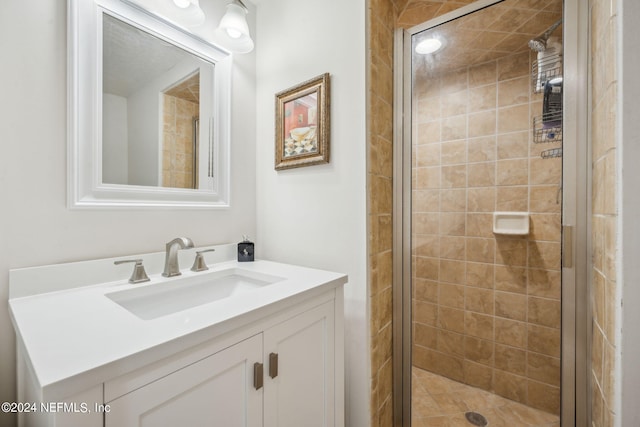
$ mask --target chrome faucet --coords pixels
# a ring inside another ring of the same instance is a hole
[[[184,237],[179,237],[166,244],[166,254],[164,271],[161,276],[170,277],[181,275],[178,262],[178,249],[184,249],[193,248],[194,245],[191,239]]]

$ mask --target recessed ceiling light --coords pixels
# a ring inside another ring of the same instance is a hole
[[[434,38],[430,38],[422,41],[417,44],[415,48],[416,53],[423,54],[429,54],[433,53],[437,51],[442,48],[442,42],[439,40]]]

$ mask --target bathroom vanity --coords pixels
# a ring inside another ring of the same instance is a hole
[[[182,276],[167,278],[160,275],[163,253],[140,255],[152,280],[137,285],[126,282],[132,265],[113,266],[114,258],[10,271],[10,311],[17,337],[19,426],[174,426],[178,425],[261,426],[344,426],[343,289],[348,277],[342,274],[265,261],[242,263],[231,261],[235,245],[221,245],[205,255],[210,270],[197,272],[187,270],[194,255],[192,250],[181,250]]]

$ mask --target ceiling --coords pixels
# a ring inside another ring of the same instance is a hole
[[[183,81],[168,89],[164,92],[165,94],[179,98],[194,103],[199,104],[200,78],[200,74],[198,70],[197,72],[183,80]]]
[[[120,96],[127,97],[154,78],[163,74],[185,59],[190,58],[190,54],[136,28],[104,13],[103,30],[103,86],[104,92]]]
[[[505,1],[430,29],[414,36],[414,43],[433,37],[443,40],[443,49],[431,55],[414,55],[414,60],[433,69],[444,71],[485,62],[516,53],[529,50],[528,41],[542,34],[562,17],[562,0],[505,0]],[[455,9],[473,2],[460,0],[442,1],[410,0],[399,15],[399,24],[410,27],[427,21]],[[562,36],[562,25],[551,36]]]
[[[492,60],[508,55],[528,50],[528,40],[542,34],[562,16],[562,0],[506,0],[495,5],[415,35],[414,44],[425,38],[435,37],[444,41],[444,48],[432,55],[415,55],[414,60],[419,64],[433,70],[436,63],[441,72],[446,65],[445,71]],[[104,26],[104,84],[106,92],[126,96],[142,83],[150,79],[150,72],[161,74],[174,66],[186,53],[152,36],[147,35],[132,27],[109,17],[105,17]],[[415,26],[474,2],[476,0],[394,0],[399,10],[397,25],[407,28]],[[562,36],[562,26],[554,32],[553,36]]]

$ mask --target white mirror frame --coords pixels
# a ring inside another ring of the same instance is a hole
[[[119,0],[68,0],[68,197],[69,209],[98,208],[228,208],[230,195],[230,105],[232,57],[230,53],[176,27],[131,5]],[[214,64],[214,93],[212,111],[213,125],[209,137],[213,139],[213,183],[207,189],[188,189],[112,184],[102,183],[102,17],[104,12],[114,16],[205,60]]]

